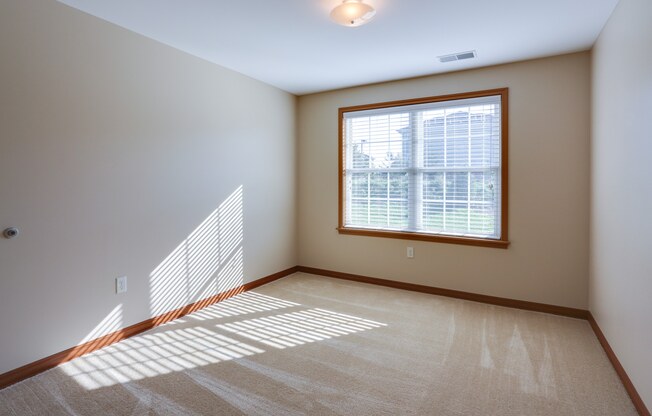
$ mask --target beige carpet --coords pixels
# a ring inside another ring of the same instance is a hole
[[[304,274],[295,274],[76,360],[0,391],[0,415],[298,415],[302,414],[325,415],[636,415],[633,405],[590,328],[585,321],[355,283]]]

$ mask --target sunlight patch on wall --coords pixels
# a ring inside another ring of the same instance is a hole
[[[243,187],[241,185],[230,195],[183,241],[150,273],[150,310],[153,317],[242,285],[244,257],[243,248]]]
[[[97,326],[82,339],[78,345],[83,344],[87,342],[111,333],[112,333],[121,329],[123,324],[122,319],[122,304],[118,304]]]

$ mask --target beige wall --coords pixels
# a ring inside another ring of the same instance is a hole
[[[17,225],[23,233],[15,240],[0,239],[0,373],[71,347],[81,341],[139,321],[238,284],[297,265],[295,229],[296,207],[295,96],[127,31],[50,0],[12,0],[0,2],[0,228]],[[127,274],[130,288],[126,294],[114,295],[114,278]],[[207,218],[200,230],[189,235]]]
[[[587,308],[588,255],[590,54],[586,52],[481,69],[335,91],[299,97],[299,263],[303,265],[445,288],[578,308]],[[509,187],[509,239],[513,242],[507,250],[415,241],[344,235],[337,234],[337,111],[339,107],[393,100],[495,88],[509,87]],[[406,259],[406,246],[415,247],[415,259]]]
[[[593,52],[593,122],[589,123],[591,64],[588,52],[482,69],[302,96],[297,109],[294,96],[56,3],[42,0],[11,0],[0,5],[0,229],[14,224],[22,230],[19,239],[0,241],[0,373],[239,284],[298,264],[459,290],[581,308],[589,306],[648,407],[652,401],[652,374],[644,364],[652,347],[652,333],[645,317],[652,316],[649,249],[645,237],[652,234],[650,223],[642,220],[652,209],[649,162],[652,103],[651,4],[643,0],[622,0],[602,33]],[[510,246],[508,250],[342,235],[337,235],[337,107],[508,86],[510,90]],[[590,283],[588,273],[589,164],[592,174]],[[129,277],[129,292],[114,295],[114,277]],[[405,247],[415,246],[415,259],[405,258]],[[589,148],[589,124],[593,130],[593,144]]]
[[[652,349],[652,262],[650,239],[652,232],[652,164],[649,159],[652,154],[652,34],[652,3],[648,0],[621,0],[597,41],[593,53],[592,141],[591,255],[590,309],[629,376],[648,407],[652,409],[652,362],[650,356]]]

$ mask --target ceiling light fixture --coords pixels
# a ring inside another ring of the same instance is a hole
[[[360,26],[370,21],[374,16],[376,12],[374,8],[366,4],[361,0],[343,0],[342,4],[336,7],[331,11],[330,16],[332,20],[341,25],[349,27],[355,27]]]

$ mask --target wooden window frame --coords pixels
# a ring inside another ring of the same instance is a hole
[[[337,230],[341,234],[390,238],[489,247],[506,249],[510,243],[508,237],[508,88],[495,89],[410,99],[344,107],[338,108],[338,225]],[[501,208],[501,228],[500,239],[495,239],[424,233],[417,232],[348,227],[344,226],[345,195],[344,176],[345,168],[344,153],[345,142],[343,121],[345,113],[366,110],[449,101],[499,95],[501,98]]]

